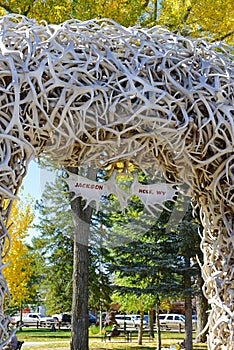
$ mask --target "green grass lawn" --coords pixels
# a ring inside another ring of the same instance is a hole
[[[17,331],[17,336],[22,342],[22,340],[26,342],[43,342],[54,341],[69,340],[70,336],[70,331],[68,330],[58,330],[55,332],[51,332],[50,330],[41,328],[42,329],[30,328],[23,328],[23,330]]]
[[[21,349],[34,350],[45,350],[54,349],[69,350],[70,335],[70,331],[66,330],[58,330],[55,332],[50,332],[49,330],[43,329],[24,328],[23,330],[17,332],[18,340],[24,340],[25,344]],[[153,341],[149,340],[148,336],[143,336],[143,345],[141,346],[137,345],[137,335],[133,337],[131,342],[126,342],[124,338],[114,338],[110,341],[103,341],[103,337],[99,335],[92,331],[90,335],[89,342],[89,346],[90,350],[106,350],[110,349],[115,350],[151,350],[156,348],[156,342],[157,338]],[[177,342],[181,342],[184,338],[184,333],[170,332],[162,332],[162,347],[167,347],[169,348],[171,344],[176,344]],[[207,350],[206,344],[194,344],[194,350]],[[40,342],[40,345],[28,347],[27,343],[31,342]],[[154,335],[157,337],[157,334]]]

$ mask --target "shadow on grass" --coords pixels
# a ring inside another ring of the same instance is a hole
[[[155,350],[157,347],[156,342],[156,338],[154,341],[150,341],[146,339],[143,339],[143,345],[139,345],[138,346],[137,341],[136,339],[131,342],[126,343],[125,341],[121,340],[120,341],[116,340],[104,342],[99,342],[94,340],[90,340],[89,345],[89,349],[92,350]],[[170,345],[178,343],[179,342],[174,340],[176,339],[172,339],[168,338],[167,340],[162,342],[162,348],[170,349]],[[193,344],[193,350],[207,350],[207,345],[205,344]]]
[[[151,350],[156,349],[156,345],[155,343],[150,345],[144,345],[144,344],[140,346],[135,344],[136,345],[124,344],[120,343],[116,343],[114,344],[103,345],[101,344],[94,344],[89,347],[90,350],[108,350],[106,349],[113,350]],[[195,344],[197,345],[193,345],[193,349],[196,350],[207,350],[207,346],[204,344]],[[170,345],[163,345],[162,347],[170,348]]]
[[[51,330],[45,329],[22,329],[24,330],[17,331],[17,337],[18,335],[20,339],[34,341],[39,341],[56,340],[54,341],[61,339],[69,339],[70,337],[70,331],[66,330],[57,330],[54,332],[49,331]]]
[[[154,348],[145,346],[138,346],[130,347],[126,346],[128,347],[121,347],[122,350],[150,350],[155,349],[155,345]],[[120,350],[120,347],[117,345],[110,348],[102,347],[91,347],[88,349],[93,350],[105,350],[109,349],[116,350]]]
[[[33,350],[40,349],[40,350],[44,349],[48,350],[48,345],[42,343],[44,342],[51,342],[50,346],[50,350],[55,349],[57,350],[65,346],[61,344],[65,339],[69,344],[71,334],[69,330],[56,330],[56,332],[52,332],[48,329],[39,329],[25,328],[22,330],[17,332],[17,336],[19,337],[19,340],[23,340],[27,342],[41,342],[41,347],[34,347]],[[112,341],[102,342],[102,335],[91,335],[89,338],[89,350],[94,350],[155,350],[156,346],[157,336],[155,333],[155,337],[154,341],[149,342],[148,337],[143,339],[143,345],[137,345],[137,337],[133,337],[132,342],[128,342],[128,343],[123,340],[118,341],[117,339]],[[185,337],[184,333],[180,333],[164,332],[162,335],[162,346],[169,349],[171,344],[175,344],[182,341]],[[197,344],[193,343],[193,350],[207,350],[207,344]],[[69,346],[68,344],[67,350],[69,350]]]

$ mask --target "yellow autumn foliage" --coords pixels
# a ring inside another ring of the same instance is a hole
[[[9,222],[8,232],[9,232],[11,238],[12,244],[10,251],[6,257],[4,258],[3,263],[8,263],[8,265],[3,269],[3,273],[8,283],[8,287],[11,295],[11,306],[21,305],[25,302],[30,300],[33,293],[32,289],[29,290],[28,285],[33,273],[32,271],[31,264],[33,260],[31,255],[28,255],[28,248],[26,244],[25,245],[25,240],[28,235],[28,231],[31,226],[34,216],[30,204],[23,205],[25,204],[20,205],[15,201],[13,204]]]
[[[192,37],[204,37],[211,41],[225,41],[234,46],[234,4],[233,0],[162,0],[157,23],[158,24],[165,26],[169,29]]]
[[[5,9],[5,13],[16,13],[27,16],[27,17],[36,19],[37,21],[44,20],[50,23],[60,23],[70,19],[75,18],[83,21],[94,18],[110,18],[125,26],[133,25],[137,22],[138,18],[142,13],[143,9],[147,6],[148,2],[147,0],[83,0],[75,1],[66,0],[62,1],[54,0],[37,0],[33,1],[25,0],[19,1],[16,0],[10,1],[1,1],[0,11]]]
[[[43,20],[49,23],[60,23],[73,18],[83,21],[95,18],[109,18],[126,27],[140,23],[144,26],[150,26],[159,25],[183,35],[187,35],[193,37],[205,37],[212,41],[222,40],[234,45],[234,11],[233,0],[151,0],[78,0],[66,0],[62,1],[56,0],[21,0],[23,1],[13,0],[9,1],[3,0],[0,7],[0,16],[9,13],[17,13],[34,19],[39,22]]]

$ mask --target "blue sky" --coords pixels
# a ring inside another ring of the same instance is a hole
[[[32,197],[38,199],[41,197],[41,191],[40,170],[36,162],[35,161],[31,161],[29,165],[28,172],[26,176],[23,181],[22,185],[24,188],[22,192],[23,192],[23,195],[28,195],[28,194]]]
[[[48,171],[49,170],[39,168],[38,164],[34,161],[31,161],[29,165],[27,174],[23,180],[22,187],[24,188],[21,190],[24,196],[29,195],[33,198],[36,199],[40,199],[45,187],[46,182],[52,182],[54,177],[52,172]]]
[[[44,169],[40,169],[38,165],[35,161],[31,161],[29,165],[28,171],[27,174],[23,180],[21,192],[20,190],[19,194],[19,198],[23,199],[28,196],[29,196],[34,200],[40,200],[41,197],[45,186],[46,182],[50,182],[53,181],[53,174],[50,172]],[[30,242],[32,237],[36,235],[37,235],[37,231],[34,229],[30,229],[29,232],[29,236],[27,241]],[[35,225],[38,221],[38,218],[36,214],[34,221]]]

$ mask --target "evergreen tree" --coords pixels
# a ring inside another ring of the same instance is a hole
[[[55,313],[71,311],[72,301],[72,282],[73,260],[74,225],[71,212],[69,195],[66,183],[60,179],[61,171],[56,178],[54,184],[47,183],[41,201],[37,203],[37,209],[39,212],[39,219],[40,223],[36,226],[39,233],[38,237],[33,239],[33,249],[37,252],[38,258],[36,263],[39,277],[40,297],[44,302],[49,313]],[[108,277],[99,268],[100,261],[99,246],[97,242],[89,247],[89,308],[99,308],[100,298],[105,305],[109,302],[109,298]],[[95,226],[93,230],[99,230]],[[98,226],[98,218],[96,222]],[[103,250],[102,254],[106,253]]]
[[[186,303],[186,341],[188,348],[191,347],[192,335],[192,303],[191,303],[193,292],[192,284],[196,279],[198,271],[198,266],[192,265],[192,259],[199,251],[199,238],[196,221],[192,218],[191,211],[191,207],[180,225],[169,230],[166,228],[172,212],[164,210],[156,222],[153,222],[153,218],[145,220],[141,215],[138,207],[138,216],[131,227],[133,231],[138,227],[148,227],[145,234],[139,235],[137,239],[121,246],[116,246],[113,250],[114,259],[109,268],[112,273],[118,273],[118,281],[120,277],[129,279],[127,285],[122,284],[117,286],[117,289],[126,295],[129,293],[144,294],[154,294],[156,299],[168,296],[180,298],[184,298]],[[171,210],[175,204],[168,202],[166,205]],[[131,204],[135,208],[140,205],[133,200]],[[129,237],[133,237],[133,233],[128,233]],[[172,221],[169,226],[173,226]]]

